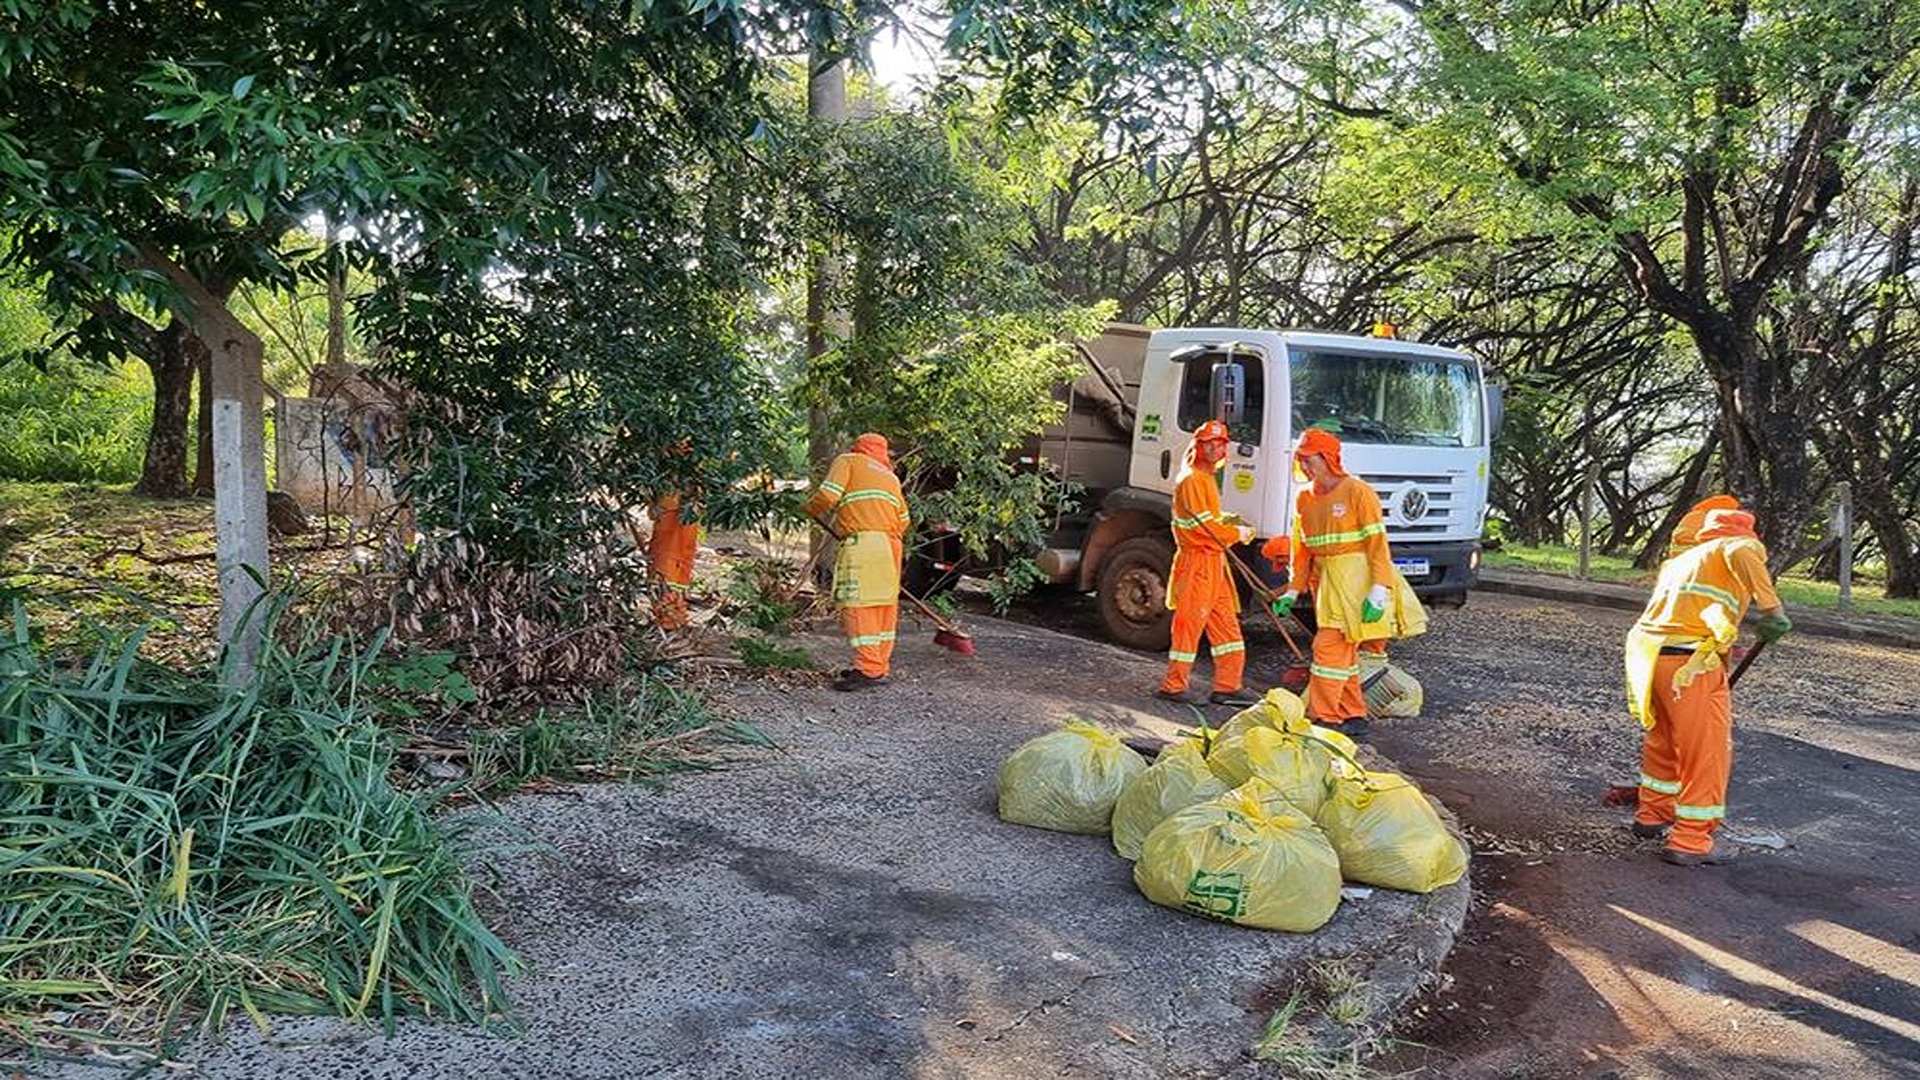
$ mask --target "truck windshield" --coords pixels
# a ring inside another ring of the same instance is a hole
[[[1295,432],[1316,424],[1331,429],[1345,441],[1458,447],[1482,444],[1482,403],[1478,372],[1472,364],[1457,360],[1296,348],[1289,350],[1292,420]]]

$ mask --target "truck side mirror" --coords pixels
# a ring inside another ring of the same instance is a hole
[[[1238,361],[1228,360],[1216,364],[1211,371],[1210,408],[1214,416],[1230,428],[1240,425],[1245,419],[1246,370]]]
[[[1504,380],[1494,379],[1487,382],[1488,423],[1488,438],[1489,444],[1497,440],[1503,427],[1505,411],[1504,396],[1506,386]]]

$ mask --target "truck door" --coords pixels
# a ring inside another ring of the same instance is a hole
[[[1205,351],[1177,366],[1179,380],[1174,419],[1182,452],[1196,429],[1214,416],[1216,370],[1226,364],[1240,367],[1244,409],[1238,421],[1228,426],[1233,441],[1219,479],[1223,509],[1241,516],[1263,537],[1278,529],[1278,523],[1263,522],[1264,497],[1274,469],[1267,461],[1273,456],[1270,448],[1263,457],[1272,398],[1270,387],[1277,388],[1284,403],[1285,385],[1284,368],[1271,367],[1271,359],[1285,352],[1243,340],[1205,342]],[[1276,369],[1281,375],[1277,381],[1268,375]],[[1280,448],[1280,461],[1285,461],[1285,447]]]

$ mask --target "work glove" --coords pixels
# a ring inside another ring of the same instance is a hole
[[[1270,607],[1274,614],[1282,618],[1290,615],[1298,598],[1298,592],[1290,590],[1271,601]]]
[[[1250,544],[1254,536],[1254,529],[1249,525],[1239,525],[1235,527],[1239,545]]]
[[[1760,616],[1756,623],[1756,632],[1761,642],[1770,644],[1785,636],[1792,628],[1792,623],[1782,610]]]
[[[1385,585],[1374,584],[1363,602],[1361,611],[1364,622],[1374,622],[1384,618],[1389,593]]]

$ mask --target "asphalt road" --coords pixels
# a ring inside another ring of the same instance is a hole
[[[1375,744],[1455,811],[1475,841],[1476,912],[1447,965],[1444,987],[1420,1001],[1400,1024],[1401,1049],[1373,1063],[1383,1071],[1445,1077],[1920,1077],[1920,740],[1920,651],[1801,634],[1789,637],[1759,658],[1736,692],[1736,761],[1726,834],[1781,837],[1785,850],[1745,845],[1740,863],[1690,870],[1667,865],[1624,833],[1625,814],[1599,801],[1607,786],[1636,773],[1638,729],[1625,715],[1619,673],[1621,644],[1631,613],[1541,598],[1476,594],[1465,609],[1437,611],[1428,636],[1395,645],[1395,658],[1424,682],[1427,709],[1418,720],[1375,722]],[[1055,594],[1028,605],[1023,616],[1077,632],[1098,633],[1088,602]],[[1278,639],[1249,620],[1253,675],[1278,673]]]

